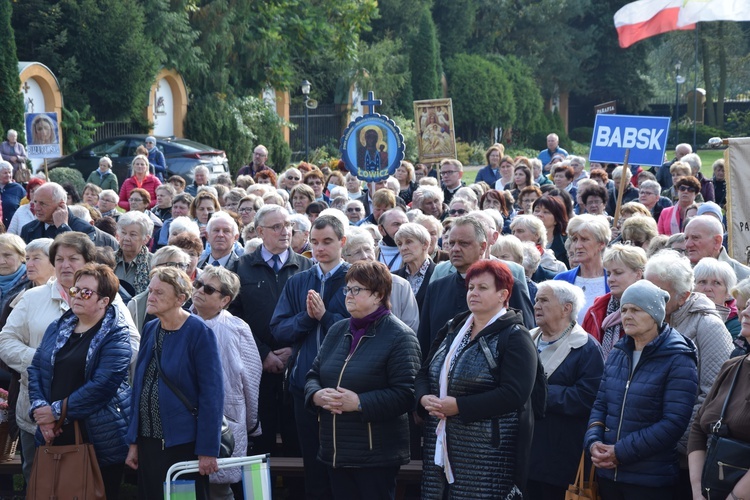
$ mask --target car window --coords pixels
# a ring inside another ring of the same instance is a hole
[[[166,155],[180,154],[185,152],[185,149],[171,143],[163,143],[157,145],[162,151]]]
[[[118,140],[106,141],[92,146],[89,151],[89,155],[100,157],[107,155],[111,158],[115,158],[126,155],[125,147],[128,141],[125,139],[120,139]]]
[[[179,146],[181,151],[195,152],[202,151],[211,151],[215,149],[211,147],[194,141],[186,139],[178,139],[172,142]]]

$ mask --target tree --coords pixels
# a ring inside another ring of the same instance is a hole
[[[498,65],[502,72],[506,75],[512,86],[516,112],[514,121],[510,126],[528,131],[532,130],[537,119],[543,111],[543,101],[539,87],[533,77],[533,70],[515,56],[504,56],[492,55],[487,57],[488,60]]]
[[[411,78],[411,87],[414,100],[434,99],[440,97],[440,74],[438,73],[440,53],[440,48],[437,38],[436,29],[429,9],[424,8],[420,16],[418,31],[412,42],[410,58]]]
[[[432,12],[439,38],[442,59],[446,60],[457,54],[468,51],[469,45],[469,40],[474,29],[477,10],[476,0],[435,0]]]
[[[155,48],[155,54],[158,61],[162,66],[175,69],[180,72],[188,72],[200,74],[207,74],[210,65],[204,58],[200,47],[194,45],[200,34],[190,23],[189,13],[196,8],[192,0],[142,0],[145,17],[145,27],[144,32]]]
[[[376,97],[382,99],[383,105],[377,111],[387,115],[395,115],[400,111],[407,116],[413,114],[408,112],[412,106],[410,83],[410,77],[408,56],[404,53],[402,42],[397,39],[385,39],[371,44],[361,43],[358,56],[354,63],[353,72],[353,80],[362,91],[366,92],[371,90],[375,92]],[[406,94],[408,101],[401,99]]]
[[[20,88],[21,83],[19,76],[14,31],[11,26],[11,0],[0,0],[0,111],[0,130],[4,135],[7,130],[12,128],[18,130],[20,139],[23,139],[23,122],[24,106]]]
[[[505,74],[498,66],[477,55],[460,54],[446,62],[445,67],[448,81],[449,93],[453,100],[454,117],[456,128],[463,128],[467,133],[463,140],[473,140],[490,136],[490,128],[501,126],[506,128],[512,124],[516,117],[516,111],[512,87]]]

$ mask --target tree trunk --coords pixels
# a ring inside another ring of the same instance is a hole
[[[715,126],[715,115],[713,103],[713,94],[711,82],[710,67],[710,56],[707,38],[708,34],[703,31],[700,36],[704,80],[706,95],[706,100],[705,104],[706,114],[705,121],[708,126]]]
[[[724,122],[724,109],[727,81],[727,67],[725,39],[724,36],[724,22],[719,22],[718,42],[719,60],[719,84],[717,96],[716,127],[723,130]]]

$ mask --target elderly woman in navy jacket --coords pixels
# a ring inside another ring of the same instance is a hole
[[[537,500],[559,500],[565,497],[567,486],[574,481],[582,449],[582,441],[604,368],[604,362],[599,343],[576,322],[577,315],[584,303],[584,296],[580,288],[560,280],[549,280],[539,284],[534,311],[538,327],[530,332],[543,366],[548,385],[545,416],[535,421],[527,493],[530,498]]]
[[[75,285],[69,289],[70,310],[49,326],[28,370],[31,406],[29,414],[38,424],[36,435],[37,445],[49,444],[66,445],[75,443],[74,421],[79,421],[84,440],[93,443],[103,478],[107,498],[117,498],[128,448],[126,435],[130,413],[131,393],[127,378],[131,357],[130,334],[124,318],[111,304],[118,292],[119,281],[110,267],[96,264],[89,264],[76,272],[74,278]],[[56,430],[56,423],[62,417],[63,403],[66,399],[66,423]]]
[[[691,417],[693,404],[698,390],[698,382],[696,350],[692,342],[664,323],[665,309],[670,295],[647,280],[640,280],[629,287],[622,295],[621,302],[622,325],[626,335],[616,344],[607,361],[598,394],[591,413],[588,430],[584,439],[584,446],[591,454],[593,464],[597,467],[601,499],[635,499],[642,500],[671,498],[679,471],[676,445],[686,429]]]
[[[148,288],[147,312],[158,318],[148,323],[144,329],[134,377],[132,402],[133,414],[127,436],[130,447],[125,464],[138,471],[138,498],[143,499],[161,499],[163,495],[163,481],[170,466],[181,461],[198,459],[200,475],[194,475],[197,500],[209,497],[208,475],[218,471],[217,460],[219,449],[224,395],[223,386],[223,375],[216,336],[201,319],[184,310],[183,305],[191,295],[192,285],[185,271],[170,267],[161,267],[151,270]],[[197,411],[195,416],[164,381],[164,376],[183,394]]]

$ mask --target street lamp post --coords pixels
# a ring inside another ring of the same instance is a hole
[[[675,75],[676,89],[676,100],[675,111],[676,115],[675,122],[675,148],[679,141],[679,88],[681,84],[685,82],[685,78],[679,74],[681,67],[681,61],[677,61],[675,65],[675,69],[676,77]]]
[[[305,99],[304,103],[305,107],[304,112],[305,110],[305,161],[308,162],[309,160],[309,110],[308,106],[309,96],[311,90],[311,86],[310,81],[304,80],[301,85],[301,90],[303,94]]]

